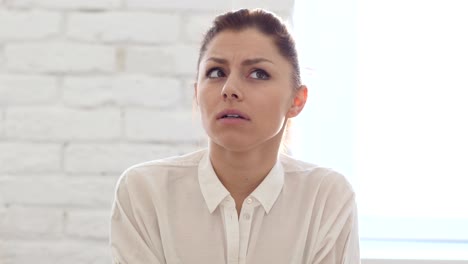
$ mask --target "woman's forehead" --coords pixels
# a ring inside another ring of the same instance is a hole
[[[274,42],[273,38],[262,33],[255,29],[246,29],[241,31],[236,31],[228,30],[218,33],[207,47],[206,53],[204,55],[204,61],[212,57],[214,57],[228,60],[236,58],[243,59],[243,60],[247,59],[262,58],[273,61],[278,60],[281,56]]]

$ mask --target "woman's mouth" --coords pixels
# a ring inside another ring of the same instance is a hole
[[[224,115],[220,118],[236,118],[245,119],[244,117],[236,114],[227,114],[225,115]]]
[[[250,120],[249,116],[242,112],[236,109],[226,109],[217,114],[216,117],[217,120],[239,120],[248,121]]]

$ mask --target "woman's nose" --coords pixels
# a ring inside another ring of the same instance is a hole
[[[228,92],[230,93],[223,93],[223,97],[225,100],[228,99],[239,99],[239,97],[236,93],[232,92]]]
[[[222,92],[222,96],[225,101],[228,100],[238,100],[238,101],[243,99],[243,95],[239,88],[239,84],[230,78],[229,78],[224,85]]]

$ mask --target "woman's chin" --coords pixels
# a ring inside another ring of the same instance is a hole
[[[269,140],[256,140],[252,139],[248,140],[245,137],[241,138],[235,137],[237,138],[220,137],[222,138],[210,138],[210,146],[211,150],[217,149],[219,150],[237,152],[246,152],[251,151],[256,149],[259,150],[270,151],[276,149],[276,150],[280,147],[281,140],[276,140],[276,138],[272,138]]]
[[[245,138],[241,139],[237,138],[219,138],[215,139],[211,138],[210,141],[210,147],[213,148],[223,149],[223,150],[235,152],[242,152],[250,150],[254,148],[256,144],[253,142],[246,142]]]

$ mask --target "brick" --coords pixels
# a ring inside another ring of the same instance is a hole
[[[23,72],[61,73],[111,72],[115,70],[116,64],[116,51],[115,47],[111,47],[99,45],[87,44],[75,44],[64,42],[48,42],[46,43],[34,43],[14,44],[6,45],[5,49],[6,65],[8,70]]]
[[[127,0],[127,6],[130,8],[148,8],[160,10],[161,9],[191,10],[227,10],[231,9],[231,5],[230,1],[205,0],[203,1],[181,0],[174,1],[160,0]]]
[[[63,97],[66,104],[77,106],[98,106],[107,105],[130,106],[157,107],[166,107],[173,106],[181,102],[180,82],[176,79],[170,78],[156,78],[140,75],[123,75],[125,76],[107,77],[74,77],[66,78],[64,82]]]
[[[69,236],[83,238],[92,238],[105,240],[108,237],[110,228],[109,226],[110,222],[110,207],[109,209],[93,210],[79,210],[75,209],[67,211],[66,217],[65,228],[65,234]]]
[[[0,105],[36,104],[37,103],[50,103],[58,97],[58,88],[56,79],[52,77],[33,75],[0,75]]]
[[[125,134],[130,140],[144,141],[153,140],[151,141],[166,142],[195,142],[202,139],[204,135],[199,118],[189,111],[176,111],[166,112],[138,109],[128,109],[125,114]]]
[[[2,196],[0,196],[0,219],[5,219],[6,217],[7,209],[8,208],[4,206],[4,202],[2,198]],[[2,221],[4,220],[0,220],[1,221]],[[0,227],[1,229],[1,225]]]
[[[68,27],[67,36],[74,39],[99,42],[121,42],[144,43],[170,43],[176,41],[179,35],[180,21],[178,16],[170,14],[159,14],[144,12],[114,12],[110,13],[76,13],[71,15],[68,21]]]
[[[4,54],[4,49],[0,41],[0,70],[1,72],[5,71],[6,67],[6,62]]]
[[[67,146],[64,153],[65,167],[66,172],[71,173],[103,173],[116,175],[121,173],[127,168],[135,164],[151,160],[185,153],[196,149],[192,146],[186,145],[175,146],[173,145],[141,144],[76,144],[78,143]]]
[[[121,6],[121,0],[82,0],[78,1],[72,0],[9,0],[9,6],[13,7],[28,8],[40,8],[63,9],[67,10],[86,9],[96,10],[104,9],[112,9],[117,8]]]
[[[149,47],[130,47],[127,51],[127,66],[126,71],[134,73],[162,74],[183,75],[188,75],[195,76],[196,72],[199,49],[198,45],[177,45],[173,46]]]
[[[114,195],[115,186],[117,181],[117,175],[113,177],[80,176],[66,177],[62,175],[42,176],[41,177],[24,175],[13,177],[0,177],[0,191],[4,203],[16,205],[35,206],[46,206],[51,207],[55,206],[66,207],[80,207],[110,209]]]
[[[0,233],[2,237],[25,238],[49,236],[48,237],[61,235],[63,228],[63,210],[55,208],[41,208],[12,206],[7,208],[3,214],[0,214]]]
[[[192,15],[187,17],[184,26],[183,36],[187,41],[199,44],[200,45],[204,35],[208,30],[211,26],[213,21],[217,14],[209,15],[205,15],[199,14],[201,15]]]
[[[59,33],[61,20],[61,15],[55,12],[37,11],[12,11],[0,10],[0,41],[19,40],[34,40],[48,37]]]
[[[61,170],[61,146],[58,144],[31,143],[0,142],[0,172],[55,172]]]
[[[23,240],[17,239],[15,240],[6,240],[0,241],[0,260],[2,264],[22,264],[26,263],[43,264],[60,264],[64,263],[69,264],[102,264],[111,262],[110,248],[107,241],[97,241],[89,240],[79,241],[67,239],[55,240]]]
[[[5,114],[3,110],[4,109],[0,109],[0,139],[4,137],[5,133],[4,125],[5,121]]]
[[[46,107],[42,108],[32,107],[7,108],[6,115],[6,136],[11,138],[20,139],[47,140],[58,141],[80,139],[97,139],[108,140],[118,138],[121,133],[121,122],[120,111],[117,109],[100,109],[82,110],[57,107]]]

